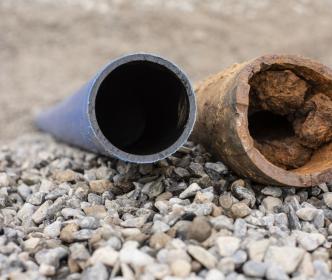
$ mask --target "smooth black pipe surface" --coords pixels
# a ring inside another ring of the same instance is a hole
[[[127,161],[141,163],[152,162],[163,159],[173,153],[186,142],[192,130],[196,115],[196,104],[194,92],[187,76],[174,64],[158,56],[149,54],[134,54],[125,56],[111,62],[101,71],[76,94],[58,105],[43,113],[37,118],[37,123],[40,128],[51,133],[61,140],[88,150],[115,157]]]

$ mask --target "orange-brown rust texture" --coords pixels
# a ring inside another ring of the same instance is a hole
[[[232,66],[200,83],[196,88],[198,115],[194,131],[190,139],[204,145],[216,158],[221,160],[238,175],[246,177],[260,183],[284,186],[308,187],[332,180],[332,127],[331,123],[332,97],[332,70],[325,66],[310,59],[291,55],[267,55],[256,59]]]
[[[317,93],[305,102],[303,109],[299,110],[299,112],[303,117],[296,118],[293,123],[295,132],[299,137],[301,139],[301,143],[306,146],[315,149],[319,148],[320,146],[329,142],[332,140],[332,102],[330,98],[322,93]]]
[[[277,166],[287,170],[292,169],[298,168],[302,166],[309,161],[312,155],[312,150],[301,145],[299,139],[296,137],[288,137],[281,140],[269,140],[255,141],[255,146],[265,157],[268,160]]]
[[[250,81],[251,88],[249,109],[251,113],[259,111],[268,111],[277,115],[286,116],[292,124],[294,131],[289,137],[280,139],[279,134],[275,140],[272,134],[268,134],[262,139],[255,139],[255,146],[269,161],[278,166],[287,170],[298,168],[306,164],[310,159],[313,151],[332,140],[332,102],[328,96],[321,93],[312,92],[309,84],[289,70],[280,70],[276,71],[267,71],[256,74]]]
[[[282,71],[268,71],[262,72],[256,75],[251,79],[250,84],[254,93],[251,101],[253,107],[257,110],[266,110],[282,115],[286,115],[294,112],[302,106],[304,102],[305,95],[309,87],[307,83],[289,70]]]

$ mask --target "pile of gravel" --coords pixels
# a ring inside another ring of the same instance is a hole
[[[21,279],[190,279],[270,279],[331,279],[332,203],[332,185],[325,184],[309,189],[281,188],[270,186],[262,186],[237,178],[222,162],[214,162],[209,154],[199,145],[189,142],[175,155],[155,164],[140,165],[130,164],[84,152],[55,142],[47,136],[37,134],[23,137],[0,151],[0,278]]]

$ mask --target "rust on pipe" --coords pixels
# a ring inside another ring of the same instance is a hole
[[[251,179],[259,183],[285,186],[308,187],[332,180],[332,70],[325,66],[308,58],[291,55],[268,55],[240,64],[236,64],[221,72],[210,77],[196,86],[196,92],[198,107],[198,116],[192,139],[204,145],[215,156],[221,159],[237,174]]]

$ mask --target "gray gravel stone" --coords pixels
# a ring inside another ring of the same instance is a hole
[[[246,275],[250,277],[264,277],[266,269],[267,269],[267,265],[264,263],[251,260],[247,262],[246,262],[243,267],[243,270]]]
[[[73,233],[73,236],[74,240],[81,241],[89,240],[92,236],[94,232],[93,230],[87,229],[83,229],[78,231],[77,231]]]
[[[116,263],[117,262],[120,254],[111,247],[101,247],[103,248],[98,248],[93,254],[89,260],[89,262],[93,265],[95,265],[99,263],[102,263],[107,266],[113,267]]]
[[[329,208],[332,208],[332,192],[327,192],[326,194],[325,192],[323,196],[324,202]]]
[[[192,162],[191,162],[189,166],[189,168],[192,172],[195,175],[199,177],[203,177],[207,175],[206,174],[202,165],[198,163]]]
[[[216,269],[212,269],[210,270],[209,270],[205,278],[207,280],[224,280],[225,278],[224,274],[218,270]]]
[[[212,254],[203,248],[199,246],[191,245],[190,244],[187,248],[189,254],[200,263],[205,267],[209,269],[210,269],[216,266],[217,260]]]
[[[201,190],[201,187],[196,183],[194,183],[192,184],[185,189],[179,196],[179,198],[183,199],[188,198],[194,196],[195,196],[196,193]]]
[[[181,178],[191,177],[190,176],[190,174],[188,170],[184,168],[180,167],[178,167],[174,169],[174,173]]]
[[[224,275],[228,275],[227,276],[226,280],[229,277],[232,272],[234,272],[236,266],[235,263],[234,259],[230,257],[224,257],[218,262],[217,267]]]
[[[288,206],[289,208],[288,217],[289,225],[290,229],[297,230],[301,229],[301,224],[299,219],[296,214],[296,212],[293,207],[293,206],[289,204]]]
[[[246,252],[247,251],[241,250],[237,250],[231,257],[233,260],[236,267],[240,267],[241,265],[247,261],[248,257],[248,256]]]
[[[194,239],[200,242],[202,242],[208,238],[211,234],[212,232],[212,228],[210,224],[206,218],[202,217],[196,217],[190,225],[188,229],[187,239]]]
[[[275,264],[269,264],[266,271],[266,278],[269,280],[288,280],[289,278],[287,274],[286,273],[283,268]]]
[[[119,259],[120,257],[120,261],[125,262],[123,263],[129,264],[135,267],[140,267],[150,265],[153,263],[153,258],[147,254],[137,249],[136,246],[132,246],[132,244],[127,244],[127,246],[124,246],[120,252]]]
[[[184,278],[189,276],[189,275],[191,271],[191,263],[186,260],[181,259],[177,259],[177,260],[172,261],[170,265],[172,274],[176,277]]]
[[[270,262],[278,264],[286,273],[290,273],[294,272],[297,267],[302,260],[303,257],[305,252],[304,249],[287,246],[278,247],[276,246],[270,246],[267,250],[264,258],[264,262]]]
[[[32,219],[32,215],[33,215],[37,207],[29,203],[25,203],[22,207],[17,213],[17,217],[22,221],[30,219]]]
[[[15,183],[14,179],[7,174],[8,173],[1,172],[0,175],[0,187],[8,187],[14,184],[15,184]]]
[[[258,262],[262,261],[265,255],[267,249],[270,243],[271,242],[267,239],[260,239],[262,240],[258,240],[252,241],[250,242],[247,247],[250,259]]]
[[[325,214],[323,210],[318,210],[316,215],[313,221],[313,223],[317,229],[323,228],[325,223]]]
[[[20,195],[23,199],[27,199],[30,195],[32,192],[31,188],[24,184],[22,184],[18,186],[17,190]]]
[[[297,238],[297,240],[301,247],[308,251],[312,251],[316,249],[320,246],[325,242],[325,236],[319,233],[310,233],[302,232],[298,231],[300,232],[296,232]]]
[[[36,223],[39,224],[46,218],[48,209],[52,204],[52,201],[48,200],[49,201],[45,201],[35,212],[32,216],[32,220]]]
[[[88,202],[93,205],[98,205],[102,204],[102,198],[101,196],[94,193],[89,193],[87,199]]]
[[[228,257],[234,254],[238,249],[240,245],[240,239],[230,236],[223,236],[225,237],[221,237],[217,238],[216,242],[218,249],[219,254],[223,257]]]
[[[85,229],[98,229],[96,228],[100,227],[100,223],[99,219],[89,216],[91,217],[84,217],[78,220],[77,224],[78,224],[80,228]]]
[[[89,259],[90,257],[89,251],[87,249],[84,245],[83,243],[74,243],[69,247],[70,253],[70,257],[75,260],[80,261],[85,261]]]
[[[10,271],[12,279],[49,278],[70,279],[165,279],[187,278],[194,279],[286,279],[331,279],[329,269],[332,228],[332,211],[327,204],[329,185],[308,189],[282,188],[271,186],[263,187],[247,180],[243,180],[230,173],[220,162],[215,163],[202,147],[189,142],[181,152],[156,164],[141,165],[129,164],[118,160],[101,157],[68,147],[44,136],[38,136],[7,151],[0,150],[0,159],[10,157],[16,164],[9,167],[0,160],[4,175],[4,186],[0,188],[0,278],[5,278]],[[47,155],[44,164],[35,169],[35,158],[41,153]],[[9,155],[2,158],[2,152]]]
[[[208,163],[205,163],[205,168],[209,170],[215,171],[217,173],[222,174],[228,171],[227,167],[222,163],[220,162],[214,163],[210,162],[206,162]]]
[[[246,236],[247,232],[247,224],[245,220],[239,218],[238,220],[237,218],[234,224],[234,236],[240,238],[244,238]]]
[[[197,216],[207,216],[211,214],[213,210],[212,204],[208,203],[203,204],[199,203],[193,203],[185,207],[185,211],[189,213],[193,213]]]
[[[31,204],[38,206],[42,204],[44,201],[45,196],[46,194],[42,192],[35,192],[37,193],[32,193],[27,199],[26,201]]]
[[[56,247],[58,248],[48,249],[44,249],[40,251],[35,254],[35,258],[38,264],[44,264],[49,265],[54,267],[58,267],[59,266],[59,262],[60,260],[68,255],[68,250],[67,250],[62,247]]]
[[[58,237],[60,234],[61,229],[61,225],[62,223],[60,221],[56,221],[51,224],[50,224],[44,228],[44,233],[47,237],[54,238]]]
[[[246,199],[249,201],[249,205],[252,207],[254,206],[256,201],[255,194],[250,188],[246,186],[244,181],[242,180],[238,180],[234,182],[233,182],[231,186],[231,190],[234,196],[239,199],[241,200]]]
[[[231,208],[231,211],[234,217],[237,218],[243,218],[249,215],[251,211],[251,209],[244,203],[240,202],[238,203],[234,203]]]
[[[80,179],[81,178],[80,174],[77,173],[72,170],[68,169],[67,170],[61,171],[56,172],[54,176],[55,180],[56,180],[61,183],[68,182],[74,182]]]
[[[231,209],[232,204],[233,206],[234,200],[234,199],[230,193],[226,193],[226,194],[221,195],[219,199],[219,202],[220,206],[224,208],[225,209]]]
[[[113,185],[109,180],[94,180],[89,183],[91,191],[97,193],[97,194],[101,194],[105,192],[106,191],[111,189]]]
[[[265,198],[264,198],[262,202],[262,204],[265,209],[267,213],[274,213],[276,208],[282,205],[282,201],[279,198],[275,197],[269,196]]]
[[[142,193],[146,194],[151,199],[155,198],[163,192],[165,188],[163,181],[163,177],[160,177],[160,178],[154,181],[146,183],[142,189]]]
[[[53,266],[42,263],[39,268],[39,273],[45,276],[51,276],[55,275],[56,271],[56,268]]]
[[[312,221],[315,217],[317,214],[317,209],[313,207],[304,207],[306,208],[302,208],[296,211],[296,215],[301,219],[305,221]]]
[[[282,196],[282,192],[281,188],[277,187],[276,187],[266,186],[268,187],[264,187],[261,192],[265,195],[268,196],[276,197],[280,197]]]
[[[63,208],[61,211],[62,216],[66,219],[73,218],[80,218],[86,215],[84,213],[83,211],[79,209],[67,208]]]
[[[124,227],[135,228],[139,228],[143,226],[146,222],[148,218],[148,216],[139,216],[141,217],[137,217],[126,219],[125,221],[121,222],[121,226]]]
[[[165,223],[161,221],[155,221],[153,225],[151,230],[153,233],[164,232],[168,231],[170,228],[170,226]]]
[[[216,230],[227,229],[233,231],[234,228],[233,219],[230,218],[226,216],[222,215],[215,217],[210,220],[211,223]]]
[[[52,218],[58,214],[65,206],[66,198],[68,197],[64,196],[56,199],[53,204],[50,205],[47,210],[47,218]]]
[[[94,265],[85,269],[83,273],[82,274],[82,280],[92,280],[90,279],[99,280],[106,280],[109,278],[109,274],[107,269],[102,263],[98,263]]]

